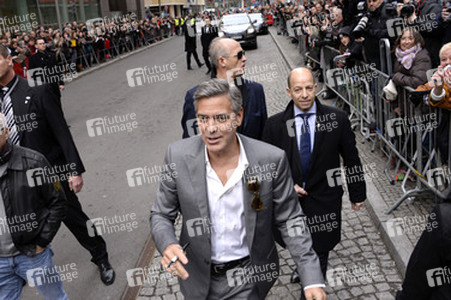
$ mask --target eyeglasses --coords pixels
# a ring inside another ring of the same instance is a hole
[[[239,51],[236,55],[235,53],[234,57],[236,56],[238,60],[241,60],[244,55],[245,55],[245,51],[243,50]]]
[[[257,178],[256,177],[252,177],[248,179],[247,185],[247,189],[253,193],[254,195],[253,199],[251,201],[251,207],[258,212],[263,210],[263,205],[262,200],[260,196],[260,184]]]
[[[233,113],[231,114],[221,114],[215,115],[212,117],[213,121],[215,124],[220,123],[225,123],[230,119],[231,119],[234,114]],[[198,122],[202,124],[206,124],[209,123],[210,117],[211,116],[201,115],[197,115]]]

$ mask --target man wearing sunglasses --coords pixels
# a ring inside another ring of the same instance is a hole
[[[288,78],[288,86],[286,90],[292,100],[284,111],[268,119],[263,135],[263,140],[282,149],[286,152],[291,168],[291,172],[295,190],[302,208],[307,217],[308,228],[312,235],[313,247],[320,260],[322,272],[326,276],[329,253],[339,242],[341,238],[341,213],[343,189],[342,182],[346,179],[349,195],[353,210],[359,210],[366,198],[366,188],[363,170],[355,143],[355,137],[345,111],[321,104],[316,97],[317,85],[311,70],[304,68],[298,68],[291,71]],[[299,282],[298,274],[294,273],[291,282]],[[346,178],[341,178],[342,172],[346,173]],[[344,169],[340,164],[340,157],[343,161]]]
[[[227,38],[215,38],[212,42],[209,49],[209,53],[212,66],[212,78],[222,78],[234,83],[240,90],[243,101],[244,118],[242,124],[238,129],[238,132],[246,136],[260,140],[267,117],[266,104],[264,90],[261,84],[241,78],[245,71],[246,59],[245,52],[237,41]],[[183,116],[181,121],[183,130],[183,138],[187,138],[198,134],[199,132],[193,103],[195,98],[193,96],[199,86],[196,86],[186,93],[183,111]]]
[[[163,257],[161,263],[166,270],[178,276],[182,294],[187,300],[210,299],[264,299],[278,277],[279,259],[275,242],[271,229],[276,229],[287,246],[297,267],[308,300],[325,300],[326,296],[323,290],[324,282],[318,259],[313,250],[310,234],[305,230],[304,216],[295,193],[287,159],[283,151],[275,147],[237,133],[237,126],[241,125],[243,118],[242,100],[240,90],[223,79],[213,79],[199,85],[194,97],[194,104],[201,134],[192,138],[181,140],[169,146],[164,163],[174,165],[176,170],[164,171],[163,178],[171,178],[160,182],[156,201],[152,208],[150,221],[152,234],[156,247]],[[180,239],[176,238],[174,224],[179,212],[183,215],[182,229]],[[181,245],[191,245],[184,250]]]

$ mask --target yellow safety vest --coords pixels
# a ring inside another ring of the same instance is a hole
[[[181,21],[181,25],[183,26],[185,22],[185,19],[183,17],[179,20]]]
[[[174,19],[175,26],[178,26],[179,24],[179,19],[177,18]]]
[[[191,26],[194,26],[195,22],[195,20],[193,17],[191,20]]]

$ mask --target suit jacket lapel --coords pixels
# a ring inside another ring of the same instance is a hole
[[[292,171],[293,173],[302,175],[302,171],[300,157],[299,150],[297,142],[297,138],[298,132],[295,133],[297,134],[293,137],[288,134],[284,137],[288,138],[287,143],[291,151],[292,159],[294,160],[294,164],[291,165]],[[284,128],[282,128],[282,132],[288,132],[287,123],[287,121],[292,120],[294,121],[294,104],[293,99],[289,104],[287,108],[284,113],[283,124]],[[296,130],[295,124],[293,123],[294,130]],[[287,152],[288,156],[291,155]],[[299,182],[296,183],[300,184]]]
[[[206,182],[206,171],[204,149],[204,144],[199,136],[197,139],[198,146],[195,148],[197,149],[194,153],[185,155],[185,162],[187,166],[191,181],[193,190],[193,197],[196,197],[196,201],[202,218],[209,220],[210,218],[208,202],[208,198]],[[210,241],[210,232],[208,232],[208,238]]]
[[[11,98],[13,109],[14,116],[16,117],[16,120],[24,119],[26,115],[27,118],[31,117],[28,114],[31,106],[32,96],[32,90],[29,86],[25,79],[19,77],[19,81],[14,89],[11,94]],[[19,141],[22,141],[23,133],[24,135],[24,130],[18,130],[19,136]],[[16,122],[16,127],[21,125]],[[21,118],[17,118],[18,115]]]
[[[257,219],[257,213],[251,206],[251,202],[254,196],[254,194],[247,189],[247,181],[248,177],[258,175],[256,174],[248,174],[248,169],[254,170],[258,170],[257,166],[262,164],[254,160],[254,156],[248,154],[252,154],[254,151],[258,151],[258,149],[249,149],[251,148],[246,139],[241,136],[240,137],[247,156],[248,162],[249,164],[245,171],[242,179],[243,189],[243,200],[245,219],[246,237],[249,250],[250,254],[252,251],[252,247],[255,234],[256,223]]]
[[[310,161],[308,174],[313,174],[312,169],[315,164],[319,154],[322,151],[321,146],[325,136],[325,130],[322,130],[325,128],[326,124],[325,124],[329,118],[326,118],[322,106],[319,101],[315,99],[317,107],[316,119],[315,128],[315,133],[313,149]],[[306,180],[306,186],[308,181],[309,180]]]

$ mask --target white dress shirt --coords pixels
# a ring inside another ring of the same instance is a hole
[[[242,180],[244,171],[248,165],[248,162],[244,148],[238,135],[237,134],[240,150],[238,165],[232,174],[228,174],[228,180],[224,186],[209,162],[207,148],[205,147],[207,190],[210,215],[210,224],[212,224],[211,237],[211,258],[214,263],[222,263],[240,259],[249,255],[249,250],[246,241],[246,235],[243,196],[243,185]]]
[[[207,191],[210,214],[210,224],[212,224],[211,237],[211,258],[214,263],[222,263],[240,259],[249,255],[249,250],[246,241],[245,218],[244,214],[243,189],[242,177],[249,163],[243,146],[238,134],[237,136],[240,147],[240,151],[238,165],[236,169],[228,174],[228,180],[224,186],[210,164],[206,145],[205,149]],[[304,290],[313,287],[320,287],[324,288],[325,284],[314,284],[304,287]],[[315,111],[316,113],[316,106],[314,103]]]
[[[313,113],[313,115],[308,118],[310,132],[311,146],[311,152],[313,152],[314,143],[315,131],[316,121],[316,117],[317,109],[315,101],[312,106],[307,113]],[[303,118],[299,117],[295,117],[300,114],[305,114],[304,112],[299,109],[295,104],[294,106],[294,114],[296,130],[296,134],[298,150],[299,152],[300,147],[301,135],[303,123],[304,123]]]

